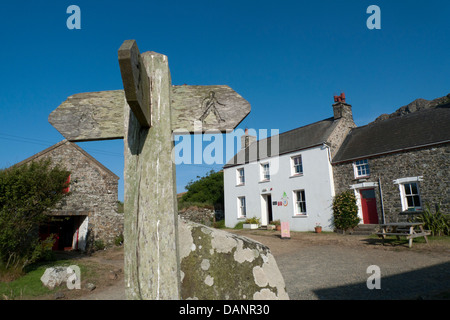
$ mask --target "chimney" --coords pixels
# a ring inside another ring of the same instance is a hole
[[[248,130],[246,127],[245,132],[245,134],[241,136],[241,149],[245,149],[246,148],[251,144],[256,141],[256,136],[250,135],[248,134]]]
[[[348,119],[353,121],[352,110],[352,106],[346,103],[345,93],[341,93],[341,95],[339,96],[334,96],[334,101],[335,103],[331,106],[333,106],[334,118],[336,120],[342,118]]]

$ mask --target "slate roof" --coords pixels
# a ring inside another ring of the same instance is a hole
[[[450,142],[450,104],[446,104],[435,108],[422,110],[398,117],[371,123],[365,126],[353,128],[344,141],[333,159],[333,164],[343,162],[372,157],[379,155],[397,152],[405,150],[418,148],[436,144]]]
[[[279,155],[320,145],[327,141],[328,138],[333,131],[340,119],[336,120],[332,117],[308,125],[285,132],[278,135],[279,141]],[[245,163],[264,159],[271,156],[272,137],[256,141],[244,150],[242,149],[223,167],[226,168],[238,165],[245,164],[242,160],[245,153]],[[257,152],[257,159],[249,159],[249,150],[255,147],[256,143]],[[263,156],[266,154],[264,149],[267,143],[267,156]],[[262,152],[260,153],[260,148]]]

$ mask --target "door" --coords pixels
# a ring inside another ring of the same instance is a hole
[[[261,195],[262,199],[261,204],[261,225],[265,226],[269,224],[269,222],[273,220],[272,215],[272,201],[271,194],[263,194],[265,195]]]
[[[375,189],[373,188],[371,189],[360,189],[361,207],[363,215],[363,223],[366,224],[377,224],[379,223],[378,218],[376,202],[375,193]]]

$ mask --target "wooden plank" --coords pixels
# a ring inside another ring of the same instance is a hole
[[[172,130],[176,132],[180,130],[192,133],[197,129],[197,133],[215,129],[221,132],[226,132],[235,128],[249,113],[251,108],[249,103],[228,86],[171,86],[171,97],[172,101],[171,112],[171,119]],[[123,139],[124,135],[123,126],[124,119],[123,112],[123,105],[127,103],[123,89],[122,90],[106,91],[76,94],[71,96],[49,115],[49,121],[68,141],[87,141],[117,139]],[[211,92],[215,92],[214,97],[218,102],[212,101],[209,110],[205,110]],[[213,112],[215,107],[220,118]],[[195,128],[195,124],[200,124],[199,128]]]
[[[408,240],[409,239],[420,237],[425,237],[429,235],[431,235],[431,233],[414,233],[416,234],[407,235]]]
[[[56,109],[49,115],[48,120],[68,141],[87,141],[98,140],[123,139],[123,108],[126,103],[124,92],[123,90],[115,90],[113,91],[108,91],[81,93],[70,96]]]
[[[125,40],[118,51],[119,63],[126,99],[129,105],[141,126],[147,128],[151,126],[151,108],[149,95],[150,93],[150,82],[135,40]]]
[[[393,233],[389,232],[385,233],[380,232],[375,234],[379,235],[384,236],[390,235],[395,236],[393,235],[398,236],[407,236],[410,234],[408,233]]]
[[[174,130],[179,129],[183,129],[189,132],[194,132],[194,127],[195,123],[201,124],[203,133],[208,130],[217,130],[222,132],[226,132],[235,128],[249,113],[251,109],[250,103],[228,86],[224,85],[198,86],[182,85],[182,86],[172,86],[172,127]]]

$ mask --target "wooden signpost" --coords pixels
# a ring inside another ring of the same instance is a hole
[[[172,86],[167,56],[153,52],[139,53],[135,40],[126,40],[119,49],[119,60],[124,90],[119,90],[77,94],[70,97],[49,115],[49,122],[69,141],[88,141],[124,138],[125,167],[124,172],[125,187],[124,206],[125,215],[124,230],[126,295],[128,299],[180,299],[180,268],[179,263],[175,163],[172,152],[173,144],[172,133],[181,128],[184,132],[195,133],[196,123],[201,123],[201,133],[214,128],[223,132],[232,131],[250,112],[250,104],[228,86]]]

